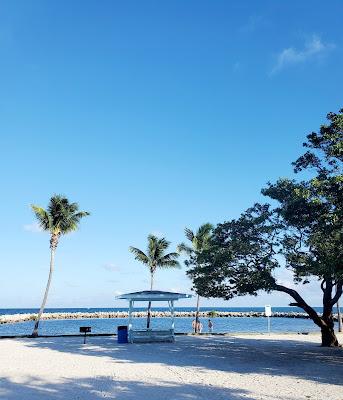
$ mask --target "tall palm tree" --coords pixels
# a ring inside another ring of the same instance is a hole
[[[179,253],[183,253],[189,256],[198,255],[203,251],[209,248],[210,244],[210,240],[212,235],[213,226],[209,223],[205,223],[199,227],[195,234],[191,229],[187,228],[184,230],[186,238],[191,242],[190,246],[182,242],[178,245],[177,249]],[[197,292],[197,302],[196,311],[195,326],[194,330],[196,334],[199,320],[200,304],[200,296]],[[187,266],[187,260],[186,262]]]
[[[145,253],[141,250],[137,248],[130,246],[129,249],[134,255],[136,260],[141,262],[148,267],[150,274],[150,291],[154,290],[153,289],[154,279],[155,273],[158,268],[178,268],[181,266],[177,260],[179,254],[175,252],[165,253],[170,244],[171,243],[164,238],[159,238],[153,235],[148,235],[148,241],[147,252]],[[151,302],[149,302],[148,307],[147,324],[147,328],[150,329],[151,313]]]
[[[55,252],[58,245],[60,236],[68,233],[77,230],[80,220],[84,217],[90,215],[90,213],[83,211],[79,211],[79,207],[77,203],[70,203],[66,197],[59,195],[54,195],[50,200],[46,210],[41,207],[34,205],[30,205],[35,215],[42,230],[50,233],[50,268],[48,280],[44,296],[34,327],[32,335],[34,337],[38,336],[38,329],[41,317],[43,313],[46,303],[50,286],[52,275],[54,268],[54,262]]]

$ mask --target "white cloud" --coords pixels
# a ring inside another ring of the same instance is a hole
[[[102,268],[108,271],[112,272],[116,272],[120,271],[120,268],[114,264],[112,263],[107,263],[103,265],[102,264]]]
[[[305,62],[309,60],[317,58],[322,55],[334,48],[334,45],[325,43],[317,36],[313,34],[312,39],[305,43],[304,49],[297,49],[293,47],[286,48],[279,53],[277,57],[276,62],[272,70],[272,73],[275,73],[289,66],[300,64]]]
[[[30,232],[33,233],[39,233],[43,231],[41,227],[40,227],[38,223],[34,222],[30,224],[25,224],[23,227],[24,231]]]

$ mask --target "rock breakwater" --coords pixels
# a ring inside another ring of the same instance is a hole
[[[117,318],[128,318],[128,312],[124,311],[114,311],[112,312],[70,312],[44,313],[42,317],[43,320],[56,320],[79,319],[94,319]],[[264,317],[264,312],[241,312],[207,311],[205,312],[200,312],[199,316],[202,318],[228,318],[232,317],[236,318],[249,317],[253,318],[260,317]],[[16,323],[36,320],[36,313],[28,313],[26,314],[0,315],[0,324]],[[294,312],[274,312],[272,315],[273,318],[296,318],[309,319],[309,317],[306,313]],[[175,311],[175,317],[190,318],[195,318],[195,311],[185,312],[187,311]],[[151,316],[159,318],[169,317],[171,313],[164,311],[153,311]],[[146,312],[137,311],[132,313],[135,318],[146,318]],[[337,321],[337,316],[334,317]]]

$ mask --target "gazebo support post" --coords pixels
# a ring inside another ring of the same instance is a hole
[[[173,300],[169,303],[171,303],[171,314],[172,322],[171,327],[173,331],[174,334],[174,329],[175,325],[174,320],[174,302]]]
[[[128,332],[128,336],[129,342],[131,342],[131,338],[132,322],[132,310],[134,302],[131,299],[129,302],[129,315]]]

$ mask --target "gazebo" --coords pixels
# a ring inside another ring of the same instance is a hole
[[[175,340],[174,333],[174,302],[182,298],[191,298],[193,295],[187,294],[170,292],[151,290],[153,291],[143,291],[124,294],[117,296],[116,299],[124,299],[129,301],[129,313],[128,336],[128,340],[130,343],[139,342],[159,342],[163,341],[172,342]],[[140,329],[142,330],[133,329],[132,318],[134,303],[139,301],[150,302],[168,302],[169,308],[171,315],[171,328],[162,330],[150,329]]]

